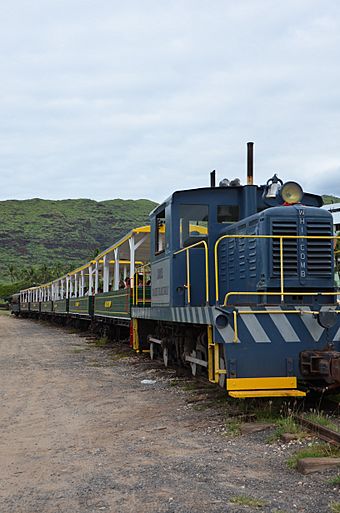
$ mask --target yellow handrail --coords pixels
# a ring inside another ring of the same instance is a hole
[[[144,272],[143,273],[143,286],[142,284],[143,290],[143,298],[142,302],[144,307],[146,305],[145,304],[150,302],[150,301],[146,299],[146,295],[145,268],[150,267],[150,263],[147,263],[135,269],[135,284],[133,296],[133,304],[134,306],[138,306],[139,301],[138,294],[138,276],[140,271]]]
[[[188,292],[188,302],[190,305],[191,299],[191,292],[190,273],[190,255],[189,251],[186,251],[186,261],[187,279],[187,285],[186,285]]]
[[[205,275],[206,303],[210,302],[209,301],[209,275],[208,246],[205,240],[201,240],[201,241],[186,247],[174,252],[174,255],[181,253],[185,251],[186,253],[187,280],[186,288],[188,289],[188,305],[191,301],[191,297],[190,270],[190,258],[189,253],[190,249],[203,245],[205,253]]]
[[[304,292],[298,291],[282,292],[284,293],[278,292],[264,292],[250,291],[252,292],[246,291],[232,291],[227,293],[226,294],[224,300],[223,306],[227,306],[228,300],[230,296],[235,295],[256,295],[267,296],[265,295],[273,296],[277,296],[284,295],[282,296],[293,295],[316,296],[320,295],[323,296],[335,296],[339,294],[339,292]]]
[[[280,243],[280,291],[281,299],[283,302],[284,290],[284,278],[283,255],[283,240],[287,239],[291,239],[295,240],[297,239],[328,240],[340,240],[340,236],[307,236],[299,235],[295,236],[289,235],[265,235],[243,234],[234,234],[232,235],[224,235],[217,240],[215,244],[214,251],[215,279],[215,294],[216,302],[219,302],[219,282],[218,259],[218,247],[221,241],[225,239],[238,239],[242,238],[259,239],[279,239]],[[301,291],[297,294],[301,295]],[[274,295],[278,295],[276,292]]]

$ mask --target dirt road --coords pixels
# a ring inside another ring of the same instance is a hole
[[[222,432],[223,418],[212,409],[200,409],[186,400],[186,392],[170,385],[171,371],[167,374],[153,368],[151,364],[134,356],[123,359],[121,353],[90,346],[84,337],[44,323],[0,315],[0,393],[1,401],[0,434],[0,513],[76,513],[99,512],[130,513],[220,513],[245,511],[318,513],[330,511],[329,504],[339,499],[338,493],[323,476],[301,476],[286,467],[286,450],[279,445],[269,446],[265,443],[268,433],[259,433],[245,437],[229,438]],[[140,384],[143,379],[157,380],[155,384]],[[250,505],[242,504],[242,496]]]

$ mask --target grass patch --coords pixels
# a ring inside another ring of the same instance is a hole
[[[104,336],[94,341],[93,345],[97,347],[104,347],[111,341],[107,338],[109,337]]]
[[[241,422],[238,420],[230,418],[232,419],[228,420],[227,420],[225,425],[226,429],[226,434],[234,437],[240,435],[241,431],[240,426],[241,426]]]
[[[176,379],[172,379],[169,383],[169,386],[172,387],[180,386],[181,385],[181,381],[175,378]]]
[[[65,331],[69,334],[79,334],[80,332],[80,330],[72,327],[65,327]]]
[[[307,433],[303,431],[303,430],[299,424],[295,422],[291,415],[286,417],[280,418],[275,420],[276,427],[274,433],[267,439],[268,443],[272,443],[281,438],[284,433],[297,434],[299,439],[307,436]]]
[[[187,382],[187,383],[183,385],[183,390],[186,391],[193,391],[197,389],[198,388],[198,384],[194,382]]]
[[[265,506],[267,504],[263,501],[258,499],[255,499],[251,497],[241,495],[239,496],[235,496],[230,499],[231,503],[243,506],[246,506],[254,508],[261,508]]]
[[[301,428],[294,420],[291,416],[279,419],[276,421],[277,429],[278,434],[281,435],[284,433],[288,433],[297,434],[301,432]]]
[[[332,502],[330,505],[331,512],[334,513],[340,513],[340,503],[338,502]]]
[[[331,485],[336,486],[340,486],[340,474],[337,475],[337,476],[333,478],[328,481]]]
[[[303,458],[330,457],[340,457],[340,449],[332,446],[328,444],[322,443],[318,444],[316,443],[309,446],[298,451],[294,454],[288,459],[287,463],[290,468],[296,468],[298,461]]]
[[[119,360],[130,357],[132,355],[126,352],[122,352],[120,353],[114,353],[114,354],[111,358],[113,362],[119,361]]]
[[[334,431],[339,432],[339,426],[333,422],[332,422],[330,418],[322,412],[314,411],[313,412],[309,412],[304,415],[306,419],[319,425],[325,427]]]
[[[75,348],[70,351],[75,354],[84,352],[85,350],[86,352],[86,348]]]
[[[255,398],[254,399],[250,399],[239,404],[239,413],[245,415],[250,414],[255,417],[258,422],[275,423],[279,419],[290,415],[295,408],[295,403],[287,402],[287,400],[282,398],[278,398],[267,400]]]

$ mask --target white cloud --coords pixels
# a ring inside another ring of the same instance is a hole
[[[55,2],[14,0],[0,7],[0,42],[2,49],[0,60],[0,166],[2,181],[1,198],[43,197],[47,198],[86,197],[101,199],[112,197],[148,197],[160,201],[175,189],[207,185],[209,170],[216,168],[220,176],[245,178],[245,141],[255,140],[255,180],[262,183],[277,170],[284,180],[299,178],[304,188],[316,192],[340,194],[340,147],[338,143],[340,130],[340,40],[340,5],[336,0],[321,2],[314,0],[289,1],[279,4],[270,0],[217,1],[212,3],[207,0],[124,2],[113,0],[60,0]]]

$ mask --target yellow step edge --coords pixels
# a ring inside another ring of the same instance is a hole
[[[228,391],[253,390],[262,390],[266,389],[270,390],[275,389],[297,389],[297,378],[293,376],[287,377],[281,376],[283,377],[269,377],[247,378],[228,378],[226,381],[226,387]]]
[[[290,389],[282,390],[275,389],[273,390],[249,390],[229,391],[228,393],[231,397],[236,398],[246,398],[267,397],[305,397],[306,393],[302,391],[294,389]]]

